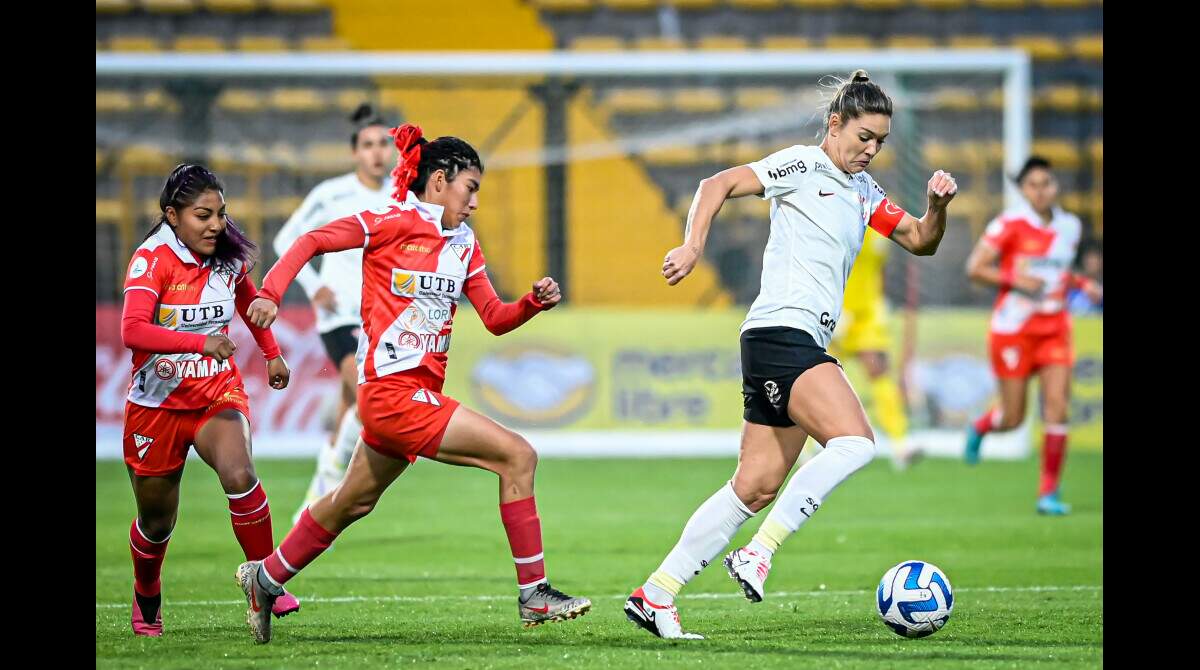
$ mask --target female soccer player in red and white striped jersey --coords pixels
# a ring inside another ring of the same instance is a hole
[[[160,195],[161,219],[134,254],[127,273],[121,329],[123,342],[132,351],[133,373],[125,412],[123,449],[138,509],[129,534],[135,575],[132,626],[136,635],[162,635],[160,571],[176,521],[181,476],[190,445],[214,469],[228,499],[233,531],[247,559],[264,559],[273,547],[270,508],[251,459],[249,404],[233,354],[236,346],[227,333],[235,311],[244,311],[258,294],[248,274],[256,255],[255,247],[227,217],[221,181],[203,166],[183,164],[173,169]],[[290,373],[271,332],[246,322],[266,358],[269,383],[275,390],[287,387]],[[276,601],[274,612],[279,617],[299,609],[299,602],[290,594]]]
[[[992,366],[1000,387],[1000,403],[973,422],[966,435],[965,458],[969,464],[977,464],[985,434],[1015,429],[1025,418],[1028,380],[1037,373],[1044,398],[1042,411],[1045,424],[1041,475],[1036,509],[1039,514],[1067,515],[1071,507],[1060,499],[1059,484],[1066,453],[1071,376],[1073,361],[1072,326],[1066,298],[1068,290],[1077,286],[1094,302],[1101,300],[1102,288],[1094,281],[1070,271],[1082,233],[1080,219],[1057,206],[1058,185],[1046,158],[1030,157],[1015,178],[1027,203],[1005,212],[991,222],[967,261],[967,275],[974,281],[999,287],[988,338]]]
[[[499,336],[518,327],[562,298],[556,281],[546,276],[533,284],[533,290],[514,303],[502,303],[492,286],[478,240],[466,222],[477,207],[484,166],[475,150],[461,139],[446,136],[427,143],[418,127],[407,124],[392,131],[401,158],[393,176],[396,189],[392,205],[338,219],[299,238],[265,277],[262,295],[249,306],[249,319],[263,328],[273,323],[280,299],[301,268],[316,254],[362,248],[362,312],[365,341],[360,341],[358,405],[363,431],[342,483],[310,505],[276,551],[264,561],[250,561],[239,566],[237,575],[249,605],[247,621],[257,642],[269,642],[272,634],[268,608],[282,592],[282,585],[318,557],[353,522],[371,512],[385,490],[419,456],[451,464],[486,469],[498,474],[500,513],[517,569],[519,617],[527,626],[578,617],[592,607],[589,599],[569,596],[551,587],[545,575],[540,521],[532,492],[537,455],[526,439],[442,393],[453,319],[460,296],[466,294],[490,332]]]

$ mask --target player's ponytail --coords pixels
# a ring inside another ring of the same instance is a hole
[[[460,171],[475,167],[482,173],[484,166],[477,152],[469,143],[452,136],[443,136],[431,141],[424,140],[420,127],[411,124],[405,124],[390,131],[400,155],[397,166],[391,174],[396,188],[392,197],[398,202],[403,202],[409,190],[417,194],[423,193],[431,175],[441,169],[445,174],[447,181],[453,181]]]
[[[428,142],[422,137],[423,133],[420,127],[413,124],[407,123],[388,131],[394,140],[399,155],[396,168],[391,172],[395,189],[392,196],[396,202],[404,202],[411,184],[416,180],[421,159],[421,153],[422,145]]]
[[[893,102],[879,85],[871,81],[867,72],[862,69],[856,69],[847,80],[829,76],[833,83],[825,85],[836,90],[824,109],[824,125],[827,130],[832,113],[837,113],[843,125],[849,120],[868,114],[882,114],[891,118],[893,111]]]
[[[169,225],[166,208],[171,207],[178,213],[195,202],[205,191],[214,190],[223,194],[225,189],[218,177],[201,164],[180,164],[174,168],[165,183],[159,197],[160,217],[144,239],[154,236],[164,225]],[[226,216],[226,228],[216,239],[216,248],[212,256],[216,264],[244,273],[251,269],[258,258],[257,245],[245,236],[230,217]]]

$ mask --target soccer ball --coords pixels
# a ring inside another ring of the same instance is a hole
[[[901,636],[916,638],[928,636],[942,628],[950,617],[953,607],[953,594],[949,580],[939,568],[925,561],[910,560],[896,565],[885,573],[877,589],[876,606],[878,612],[886,625]]]

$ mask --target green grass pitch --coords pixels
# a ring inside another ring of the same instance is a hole
[[[718,563],[688,584],[679,603],[684,628],[707,635],[707,640],[674,642],[657,639],[625,621],[623,598],[656,567],[697,505],[729,478],[734,459],[542,460],[536,485],[549,577],[561,590],[593,598],[592,612],[572,621],[523,630],[518,621],[514,570],[498,515],[496,478],[489,473],[420,461],[398,480],[373,514],[346,531],[331,549],[288,585],[303,603],[301,612],[276,622],[273,643],[255,646],[244,623],[245,603],[232,575],[243,558],[230,529],[226,503],[214,474],[200,461],[188,461],[180,514],[163,571],[165,633],[162,639],[134,638],[129,624],[132,575],[126,530],[136,511],[123,463],[96,462],[96,651],[98,668],[348,668],[413,667],[436,663],[438,668],[626,667],[849,668],[1006,668],[1099,667],[1102,653],[1102,455],[1075,453],[1068,457],[1063,493],[1075,510],[1068,518],[1044,518],[1034,514],[1037,461],[985,463],[973,469],[949,460],[926,460],[907,473],[896,473],[881,459],[858,473],[830,496],[818,514],[776,554],[765,602],[749,604]],[[954,613],[944,630],[926,639],[904,640],[883,626],[873,608],[874,587],[888,567],[911,557],[935,563],[946,572],[956,592]],[[311,460],[263,460],[257,465],[272,504],[276,542],[281,540],[312,472]],[[747,542],[766,513],[747,523],[735,542]]]

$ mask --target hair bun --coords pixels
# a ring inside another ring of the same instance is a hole
[[[357,124],[367,119],[369,119],[375,115],[373,108],[370,104],[364,102],[358,106],[351,116],[351,121]]]
[[[851,76],[850,83],[858,83],[867,82],[871,80],[867,72],[863,69],[857,69]]]

